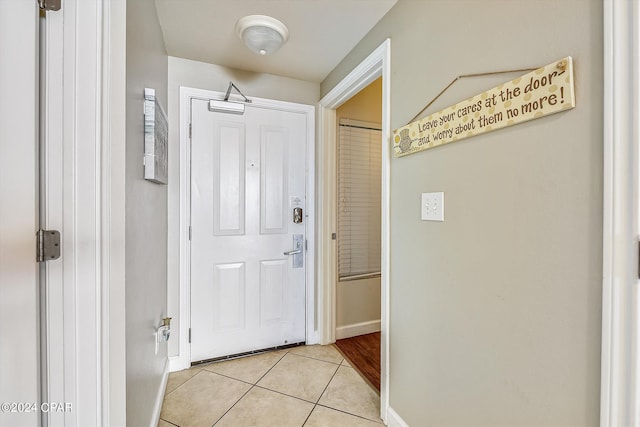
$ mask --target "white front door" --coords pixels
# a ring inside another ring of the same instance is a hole
[[[191,157],[191,361],[199,361],[305,341],[305,271],[307,262],[305,249],[306,205],[306,177],[307,115],[300,113],[247,105],[243,116],[209,111],[207,101],[193,99],[191,106],[192,143]],[[295,208],[301,209],[302,216],[294,220]],[[293,255],[284,255],[287,251],[301,252]]]
[[[36,232],[38,228],[37,193],[38,94],[37,87],[38,65],[38,7],[36,1],[14,1],[0,0],[0,82],[0,405],[0,426],[34,426],[39,424],[39,385],[38,284],[38,265],[36,261]]]

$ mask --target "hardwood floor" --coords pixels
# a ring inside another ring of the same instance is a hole
[[[380,332],[368,334],[340,340],[337,340],[335,344],[338,349],[349,362],[353,368],[359,371],[368,383],[380,393],[380,342],[381,336]]]

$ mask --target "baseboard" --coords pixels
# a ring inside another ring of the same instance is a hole
[[[183,359],[179,356],[172,356],[168,357],[169,368],[169,372],[176,372],[185,369]]]
[[[336,329],[336,340],[343,339],[366,334],[377,332],[381,331],[381,320],[375,320],[373,321],[364,322],[338,327]]]
[[[156,399],[154,406],[152,422],[151,421],[150,427],[155,427],[158,425],[164,397],[169,373],[169,359],[166,359],[161,382]]]
[[[409,427],[409,426],[391,407],[387,407],[387,416],[386,423],[387,421],[387,426],[392,427]]]
[[[318,331],[314,331],[313,333],[307,335],[306,340],[306,344],[309,345],[319,344],[320,342],[319,338]]]

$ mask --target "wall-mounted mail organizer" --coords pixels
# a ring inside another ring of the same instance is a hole
[[[155,95],[155,90],[151,88],[144,88],[144,155],[143,159],[144,167],[144,179],[151,181],[158,184],[168,184],[168,125],[166,116]]]
[[[394,157],[400,157],[538,118],[570,109],[575,107],[573,67],[572,57],[568,56],[543,67],[532,70],[528,73],[418,120],[414,120],[459,79],[467,77],[476,77],[530,70],[514,70],[458,76],[442,91],[407,125],[393,131],[392,137]]]

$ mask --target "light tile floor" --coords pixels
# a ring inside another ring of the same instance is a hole
[[[209,364],[170,374],[158,427],[176,426],[185,427],[197,426],[218,427],[275,426],[316,427],[325,426],[336,427],[345,426],[380,427],[382,422],[379,417],[379,396],[354,370],[334,347],[317,345],[297,347],[229,361]]]

